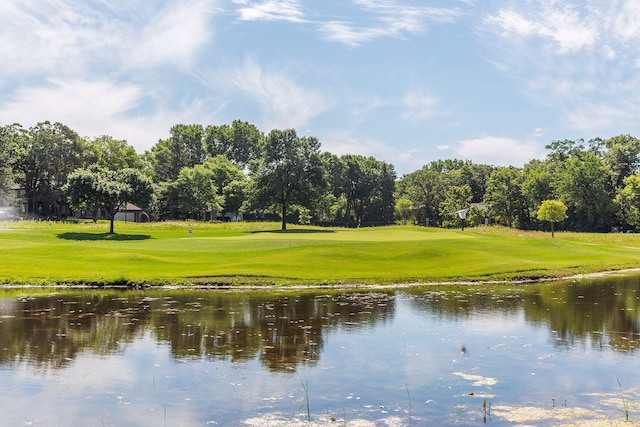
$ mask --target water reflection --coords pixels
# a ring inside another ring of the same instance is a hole
[[[149,332],[158,343],[168,343],[174,359],[214,359],[238,362],[256,359],[271,371],[292,371],[301,365],[314,365],[320,357],[328,330],[368,328],[393,319],[396,309],[396,292],[346,293],[237,293],[194,291],[143,292],[139,291],[79,291],[50,294],[4,291],[0,299],[0,365],[26,361],[43,369],[62,368],[83,352],[105,355],[122,352],[130,343]],[[522,311],[528,323],[549,329],[553,346],[570,348],[581,345],[597,350],[607,348],[622,352],[635,352],[640,346],[640,322],[638,317],[640,277],[628,277],[614,280],[596,280],[526,286],[432,287],[403,291],[413,309],[438,317],[462,320],[481,313],[501,313],[509,316]]]
[[[140,292],[133,291],[69,292],[46,295],[39,294],[17,295],[13,292],[5,292],[0,302],[0,363],[5,364],[26,361],[41,368],[63,368],[84,350],[103,355],[122,352],[128,344],[150,331],[159,343],[169,343],[172,356],[177,359],[202,358],[239,362],[257,358],[271,371],[292,371],[299,365],[313,365],[318,359],[323,346],[323,330],[329,328],[363,328],[393,317],[395,297],[390,293],[322,294],[301,294],[231,293],[198,291]]]

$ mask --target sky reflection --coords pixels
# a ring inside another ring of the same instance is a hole
[[[309,425],[306,403],[310,403],[311,425],[356,425],[355,420],[373,425],[478,425],[484,423],[486,401],[495,409],[491,424],[510,426],[526,407],[531,417],[539,410],[554,424],[556,417],[620,419],[624,414],[620,397],[623,393],[633,407],[640,408],[637,388],[640,378],[638,367],[638,277],[612,280],[550,284],[519,287],[461,287],[412,289],[399,292],[350,293],[236,293],[188,291],[78,291],[49,294],[6,291],[0,298],[0,415],[10,425],[76,425],[80,424],[132,426],[161,425]]]

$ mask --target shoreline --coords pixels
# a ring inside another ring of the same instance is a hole
[[[559,277],[546,277],[526,279],[500,280],[458,280],[434,282],[430,281],[387,284],[344,283],[330,284],[302,284],[292,285],[264,284],[260,285],[252,284],[211,283],[207,284],[192,283],[188,284],[165,284],[155,285],[149,282],[135,283],[76,283],[72,282],[51,284],[0,284],[0,290],[5,289],[108,289],[135,290],[180,290],[185,289],[219,291],[226,291],[289,290],[356,290],[360,289],[367,290],[388,290],[435,286],[467,286],[490,285],[522,285],[562,281],[567,280],[586,279],[620,275],[636,274],[640,273],[640,267],[617,270],[612,270],[571,275]]]

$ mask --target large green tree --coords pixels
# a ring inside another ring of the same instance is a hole
[[[161,193],[160,202],[162,207],[163,217],[168,217],[172,219],[193,219],[200,220],[215,219],[222,208],[222,196],[218,196],[213,171],[204,165],[196,165],[192,167],[186,167],[181,170],[175,180],[163,184]]]
[[[447,183],[446,176],[437,170],[426,166],[416,171],[405,175],[399,182],[399,193],[406,196],[412,202],[415,219],[420,223],[425,222],[428,217],[429,224],[438,224],[440,221],[440,205],[444,200]]]
[[[89,141],[89,149],[93,150],[95,158],[93,162],[104,168],[114,170],[119,170],[128,168],[132,168],[142,170],[144,167],[143,161],[132,146],[128,144],[126,140],[119,140],[107,135],[103,135]]]
[[[618,192],[617,200],[621,208],[621,214],[625,222],[626,223],[635,229],[640,229],[640,174],[634,174],[623,179],[623,187],[619,193]]]
[[[340,158],[344,165],[344,171],[342,188],[346,199],[345,216],[348,220],[352,216],[359,225],[364,222],[383,223],[393,223],[393,214],[395,203],[394,195],[396,175],[393,166],[372,157],[367,157],[360,155],[347,154]]]
[[[494,170],[489,179],[487,186],[487,190],[484,197],[484,202],[490,206],[491,215],[495,218],[503,222],[510,227],[516,226],[522,228],[528,226],[529,222],[529,213],[526,199],[522,191],[522,185],[524,177],[522,170],[514,167],[503,167]]]
[[[224,124],[207,126],[204,137],[204,145],[209,155],[213,157],[220,155],[224,155],[233,163],[242,168],[246,168],[250,161],[258,159],[261,155],[261,149],[264,136],[255,125],[238,120],[234,120],[231,125]]]
[[[62,217],[66,203],[66,197],[62,190],[70,173],[77,168],[86,165],[91,156],[86,141],[70,128],[60,123],[51,123],[47,121],[39,123],[27,131],[18,127],[14,128],[16,142],[14,146],[16,151],[13,166],[14,170],[18,175],[18,183],[25,189],[28,200],[27,214]]]
[[[14,182],[14,176],[12,166],[15,160],[15,156],[17,152],[18,138],[23,137],[24,131],[18,124],[0,127],[0,206],[10,206],[13,202],[13,196],[11,192],[11,187]]]
[[[568,207],[568,222],[573,229],[579,231],[609,231],[615,219],[615,206],[613,202],[613,191],[608,169],[599,156],[591,151],[586,151],[569,158],[562,163],[554,174],[553,185],[559,198]]]
[[[136,169],[129,168],[116,171],[104,168],[96,164],[86,168],[78,168],[68,176],[68,181],[64,188],[71,206],[75,209],[92,209],[96,207],[103,209],[110,219],[110,234],[114,234],[114,222],[116,214],[128,203],[132,203],[142,208],[148,207],[153,197],[153,186],[151,180]]]
[[[286,230],[287,216],[293,206],[298,205],[308,208],[312,208],[314,203],[327,189],[327,184],[324,165],[320,155],[320,142],[314,137],[299,137],[294,129],[272,130],[267,137],[263,149],[263,156],[251,164],[252,190],[252,205],[265,207],[276,206],[282,216],[282,230]]]
[[[472,201],[472,194],[470,186],[467,184],[459,186],[451,186],[446,189],[444,201],[440,204],[440,215],[443,222],[443,226],[453,228],[462,222],[458,212],[464,210],[469,209]]]
[[[202,125],[196,124],[187,125],[183,124],[177,124],[172,127],[170,131],[170,137],[160,141],[147,153],[147,157],[151,159],[155,173],[154,180],[159,183],[164,182],[169,182],[175,180],[183,167],[191,167],[203,163],[207,156],[204,144],[204,129]]]
[[[217,195],[221,197],[222,205],[221,209],[225,212],[231,212],[237,215],[240,209],[246,200],[246,191],[248,183],[248,179],[242,170],[237,165],[233,163],[224,155],[218,155],[206,161],[203,166],[210,170],[212,174],[212,179],[217,189]]]

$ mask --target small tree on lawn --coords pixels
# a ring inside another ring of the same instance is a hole
[[[554,236],[554,223],[562,221],[567,218],[566,212],[567,208],[565,204],[560,201],[554,200],[544,200],[537,212],[537,217],[539,220],[548,221],[551,223],[552,239]]]
[[[116,172],[94,165],[87,169],[77,169],[69,175],[67,183],[64,189],[67,194],[70,205],[75,209],[81,209],[102,208],[110,218],[110,234],[114,234],[114,222],[115,216],[119,210],[125,207],[127,203],[132,203],[144,208],[150,203],[153,195],[153,188],[151,180],[135,169],[127,168]]]

